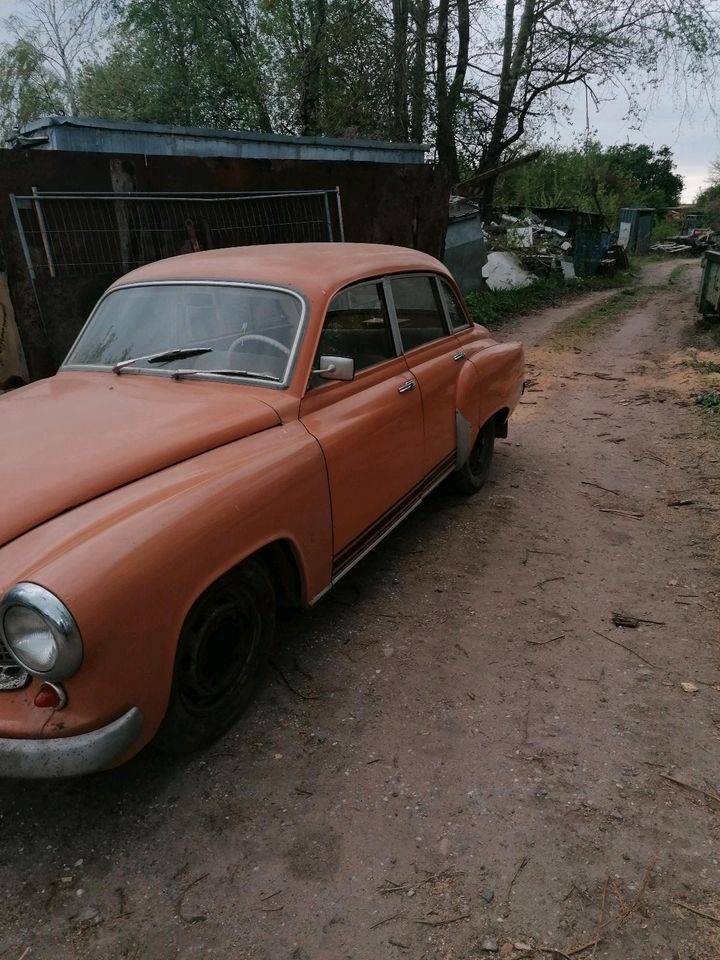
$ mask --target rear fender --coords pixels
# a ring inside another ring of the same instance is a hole
[[[496,422],[496,436],[507,436],[507,421],[522,395],[524,366],[524,351],[520,343],[494,344],[494,345],[469,355],[458,380],[456,408],[457,450],[457,467],[465,462],[483,424],[494,418]]]

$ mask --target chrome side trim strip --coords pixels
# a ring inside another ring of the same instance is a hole
[[[370,543],[339,572],[333,578],[330,585],[323,593],[335,585],[383,540],[413,512],[435,488],[454,472],[454,466],[443,473],[403,512]]]
[[[36,739],[0,739],[0,777],[21,778],[51,778],[77,776],[94,772],[107,768],[131,746],[141,733],[143,722],[142,714],[139,708],[133,707],[125,714],[105,727],[77,736]]]

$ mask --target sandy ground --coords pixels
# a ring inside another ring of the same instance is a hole
[[[720,915],[720,700],[717,539],[720,448],[708,439],[692,399],[693,373],[685,364],[698,264],[680,282],[666,283],[673,263],[653,266],[644,280],[659,285],[651,299],[596,336],[559,348],[555,332],[603,294],[516,322],[502,333],[526,340],[531,382],[507,440],[498,443],[492,483],[472,501],[437,493],[312,612],[286,622],[276,664],[255,705],[232,733],[206,753],[178,763],[145,754],[118,771],[70,783],[0,783],[0,959],[201,958],[236,960],[475,960],[482,957],[577,957],[598,960],[719,960],[720,922],[689,911]],[[612,625],[616,610],[645,620],[636,630]]]

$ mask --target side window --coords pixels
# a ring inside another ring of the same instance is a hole
[[[446,282],[441,280],[440,286],[450,321],[453,332],[469,327],[469,322],[455,293]]]
[[[381,284],[373,282],[354,285],[338,293],[329,305],[319,343],[316,361],[321,355],[353,358],[357,372],[395,357],[396,353]],[[324,382],[319,380],[314,385]]]
[[[444,319],[444,312],[440,303],[437,288],[433,278],[426,276],[401,276],[389,278],[403,347],[406,352],[424,344],[434,341],[448,335]]]

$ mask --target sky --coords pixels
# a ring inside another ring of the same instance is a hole
[[[602,103],[598,112],[591,104],[589,114],[590,126],[600,141],[606,146],[627,142],[652,144],[656,149],[666,144],[673,152],[676,163],[676,170],[685,180],[682,202],[692,202],[707,181],[710,165],[720,154],[720,127],[716,118],[711,116],[708,106],[699,97],[693,111],[689,112],[673,85],[669,81],[666,86],[655,92],[644,94],[640,106],[641,118],[639,126],[631,127],[626,118],[628,103],[626,96],[620,91],[615,101]],[[550,125],[547,134],[548,140],[558,140],[564,144],[569,144],[586,130],[586,106],[584,92],[578,91],[571,99],[573,108],[570,116]],[[22,12],[22,0],[0,0],[0,21],[11,14]],[[6,39],[0,26],[0,41]]]

